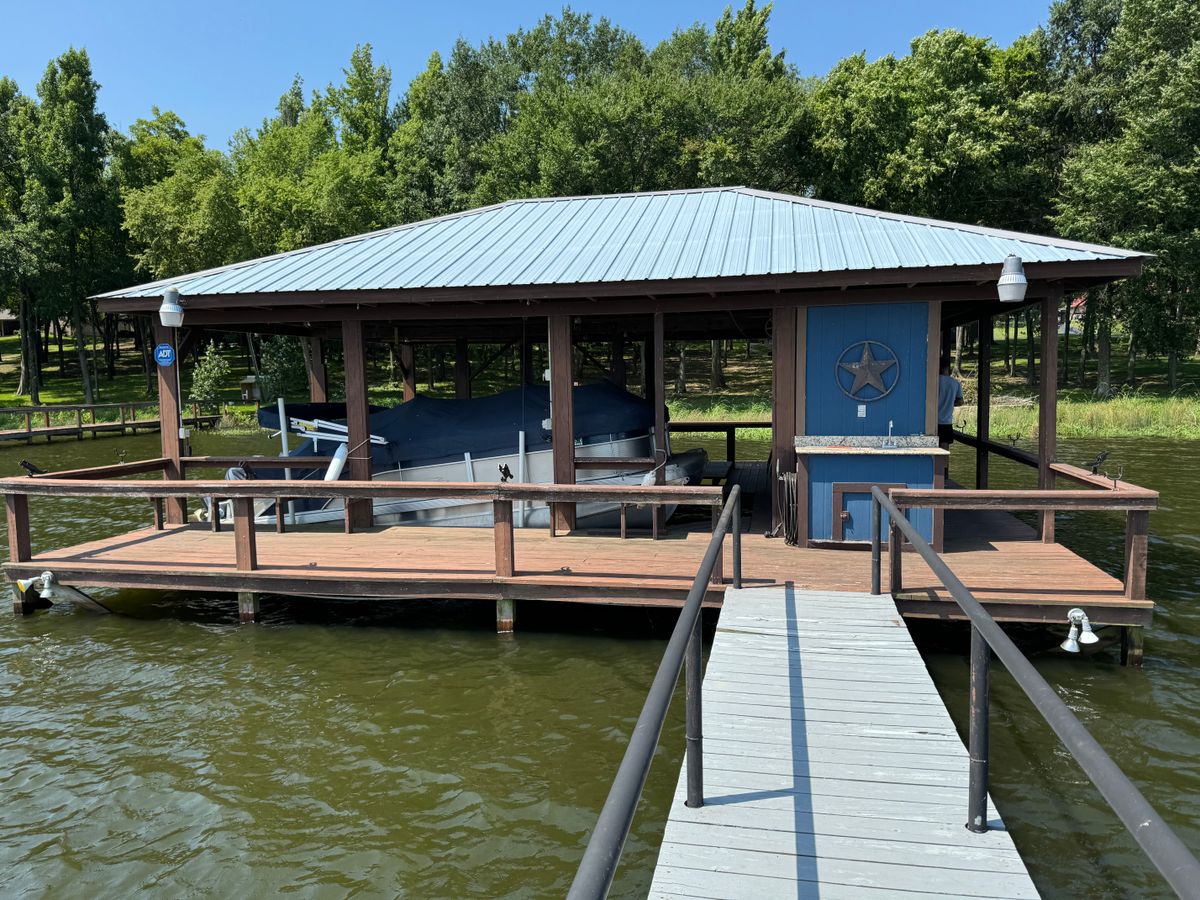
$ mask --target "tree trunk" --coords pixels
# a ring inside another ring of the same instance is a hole
[[[246,332],[246,337],[248,353],[248,360],[251,371],[255,378],[256,383],[261,393],[262,387],[260,383],[261,379],[261,374],[254,344],[254,334],[250,332]]]
[[[1035,359],[1035,350],[1034,327],[1032,307],[1026,309],[1024,316],[1025,320],[1027,362],[1025,378],[1027,385],[1034,386],[1037,382]]]
[[[1131,327],[1129,335],[1127,362],[1126,383],[1130,386],[1136,386],[1137,334],[1135,328]]]
[[[1071,307],[1072,299],[1068,294],[1066,301],[1063,329],[1063,341],[1061,367],[1061,384],[1066,387],[1069,374],[1069,359],[1070,329],[1072,306]]]
[[[92,384],[87,357],[87,348],[83,332],[83,323],[81,301],[75,300],[72,304],[72,325],[74,332],[77,359],[80,370],[82,383],[84,391],[84,402],[91,405],[94,401]]]
[[[955,328],[954,368],[956,377],[962,379],[962,357],[965,340],[965,327],[960,325]]]
[[[1111,394],[1111,335],[1112,321],[1107,305],[1098,312],[1097,369],[1097,382],[1095,391],[1096,397],[1105,398]]]
[[[679,361],[675,385],[675,395],[680,396],[687,394],[686,375],[686,343],[680,341],[679,348]]]
[[[711,343],[711,365],[710,388],[714,390],[724,389],[726,385],[722,362],[722,342],[714,339]]]
[[[1083,332],[1076,383],[1081,387],[1086,383],[1086,366],[1095,340],[1096,308],[1098,304],[1098,290],[1089,293],[1084,309]]]

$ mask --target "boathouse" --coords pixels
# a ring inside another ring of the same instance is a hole
[[[146,533],[34,554],[28,548],[27,493],[133,492],[112,476],[137,474],[129,465],[6,483],[12,556],[5,573],[14,580],[49,569],[70,584],[240,591],[249,618],[256,593],[478,598],[502,603],[501,619],[511,625],[513,600],[681,605],[707,536],[705,527],[683,526],[666,541],[574,531],[575,473],[607,464],[575,455],[572,406],[573,346],[608,346],[608,378],[625,386],[631,357],[642,360],[639,390],[656,403],[656,436],[694,426],[666,421],[664,341],[731,338],[770,341],[772,365],[771,457],[767,463],[718,466],[709,474],[719,484],[741,483],[747,496],[745,572],[754,583],[791,583],[803,588],[865,590],[868,578],[869,500],[872,484],[895,491],[912,522],[999,621],[1066,622],[1067,609],[1083,606],[1094,623],[1123,626],[1133,654],[1154,607],[1145,595],[1146,520],[1156,494],[1056,460],[1057,313],[1064,296],[1141,272],[1145,254],[1078,242],[888,213],[739,187],[598,196],[516,200],[103,294],[101,311],[153,316],[158,343],[182,349],[204,332],[241,330],[302,336],[313,402],[343,395],[350,447],[369,440],[366,345],[400,340],[405,400],[417,394],[412,347],[437,341],[453,345],[457,394],[469,397],[473,378],[467,348],[472,342],[519,348],[526,381],[540,381],[531,347],[546,345],[552,408],[554,511],[550,532],[505,528],[505,499],[496,494],[497,535],[460,529],[374,527],[369,490],[348,487],[370,479],[369,457],[350,454],[344,534],[268,533],[245,525],[219,536],[187,520],[188,506],[212,485],[166,497],[162,516]],[[938,365],[955,325],[978,322],[982,355],[989,354],[992,317],[1031,306],[1041,317],[1040,423],[1035,453],[993,440],[989,433],[990,369],[981,367],[975,436],[957,435],[976,449],[975,485],[946,479],[946,451],[937,444]],[[1126,560],[1121,581],[1054,542],[1055,510],[1093,508],[1126,514]],[[902,566],[901,539],[893,527],[889,568],[894,599],[906,617],[957,618],[957,607],[919,559]],[[232,460],[190,457],[180,431],[163,428],[161,459],[140,465],[172,483]],[[1030,467],[1037,481],[1026,503],[989,489],[989,456],[996,454]],[[173,366],[158,368],[162,420],[178,417],[181,399]],[[340,342],[344,384],[329,385],[323,351]],[[183,327],[172,330],[159,317],[167,290],[177,291]],[[1015,508],[1039,511],[1037,533],[1007,513]],[[711,487],[672,498],[712,504]],[[495,473],[480,473],[478,491],[495,487]],[[716,579],[707,602],[719,605],[724,585]],[[731,452],[738,422],[703,428],[729,431]]]

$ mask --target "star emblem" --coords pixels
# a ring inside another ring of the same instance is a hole
[[[838,361],[838,367],[853,375],[853,383],[849,389],[842,388],[850,397],[855,398],[864,387],[869,386],[879,392],[877,397],[865,399],[878,399],[891,391],[885,384],[882,375],[898,363],[893,353],[892,359],[876,358],[872,351],[872,343],[890,353],[890,348],[873,341],[861,341],[861,355],[857,361]],[[843,355],[843,360],[855,346],[851,345]]]

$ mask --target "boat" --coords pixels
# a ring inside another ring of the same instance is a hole
[[[372,407],[369,416],[369,442],[373,480],[417,482],[480,482],[553,483],[553,457],[550,433],[551,398],[547,387],[530,385],[475,399],[443,399],[420,395],[393,408]],[[663,442],[665,452],[657,455],[653,404],[607,381],[573,387],[575,457],[660,459],[665,485],[700,484],[708,457],[702,448],[672,455],[667,437]],[[326,469],[263,469],[229,468],[225,479],[288,478],[299,480],[336,480],[347,476],[346,458],[363,448],[349,446],[344,404],[284,404],[259,410],[260,425],[279,432],[284,446],[282,460],[332,455],[333,460]],[[382,524],[490,527],[493,523],[492,503],[469,500],[377,498],[373,502],[374,522]],[[341,498],[286,500],[285,522],[299,525],[342,522],[344,511]],[[601,485],[648,485],[656,482],[657,469],[580,469],[577,483]],[[613,528],[619,523],[619,506],[611,502],[577,503],[577,528]],[[515,502],[515,527],[548,527],[550,512],[545,502]],[[255,500],[255,522],[275,522],[275,503],[270,499]],[[627,525],[636,528],[649,526],[650,509],[633,506],[627,508]],[[227,501],[218,505],[221,521],[232,519],[231,505]],[[207,504],[193,518],[210,522],[212,513]],[[300,437],[300,444],[288,450],[288,434]],[[668,518],[676,511],[673,505],[664,510]]]

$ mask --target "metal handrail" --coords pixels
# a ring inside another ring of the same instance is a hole
[[[880,594],[882,511],[887,511],[891,525],[899,530],[946,588],[972,625],[971,653],[969,745],[970,769],[967,828],[975,833],[987,831],[988,727],[988,681],[990,656],[993,651],[1098,790],[1166,881],[1182,897],[1200,897],[1200,863],[1020,650],[923,537],[883,489],[876,485],[872,489],[872,593]]]
[[[734,485],[717,521],[707,549],[670,638],[619,767],[569,891],[567,900],[599,900],[607,896],[627,839],[682,667],[686,664],[685,682],[687,793],[686,806],[703,806],[703,778],[701,708],[702,644],[700,611],[711,576],[721,555],[725,534],[732,530],[733,587],[741,588],[740,517],[740,486]]]

